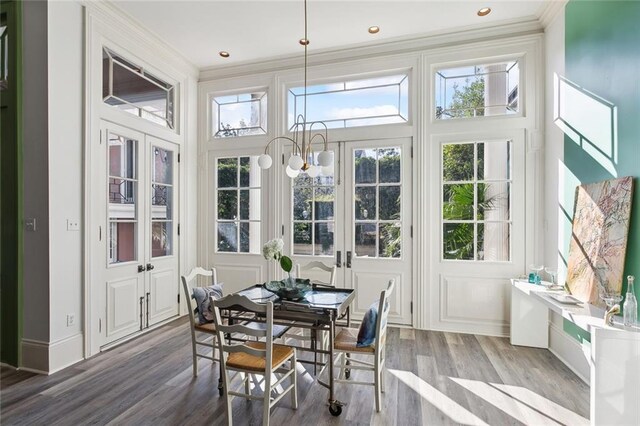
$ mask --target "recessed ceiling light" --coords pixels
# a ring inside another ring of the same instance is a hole
[[[304,38],[303,38],[299,40],[299,44],[304,45],[302,46],[309,45],[310,41]]]
[[[221,57],[226,58],[230,57],[230,56],[229,52],[225,51],[220,51],[219,54]]]
[[[477,13],[478,16],[485,16],[492,12],[490,7],[484,7],[480,9],[479,9]]]
[[[372,26],[368,28],[368,32],[372,34],[375,34],[379,32],[380,31],[380,27],[376,26]]]

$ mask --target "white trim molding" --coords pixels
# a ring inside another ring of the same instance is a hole
[[[81,332],[76,334],[62,339],[55,342],[47,342],[31,339],[27,339],[23,338],[21,342],[21,363],[19,369],[40,374],[52,374],[85,359],[84,358],[83,336]]]

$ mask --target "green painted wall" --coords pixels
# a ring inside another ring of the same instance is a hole
[[[618,156],[612,160],[616,176],[591,156],[569,136],[565,134],[564,149],[564,162],[567,169],[583,184],[623,176],[634,176],[635,189],[624,276],[635,275],[640,281],[640,178],[640,110],[640,1],[601,1],[571,0],[565,8],[565,77],[587,91],[613,104],[617,108]],[[564,205],[568,206],[573,204],[573,186],[565,182],[566,187]],[[577,331],[565,323],[565,330],[575,336]],[[640,285],[635,286],[636,297],[640,300]],[[626,278],[622,290],[626,293]]]
[[[0,361],[17,367],[20,357],[20,341],[22,333],[22,265],[23,254],[21,221],[22,215],[22,136],[21,117],[22,105],[21,101],[22,89],[21,66],[21,3],[3,0],[0,4],[0,11],[3,23],[9,32],[9,52],[8,87],[0,92],[0,278],[1,293],[0,308]]]

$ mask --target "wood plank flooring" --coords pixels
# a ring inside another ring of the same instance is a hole
[[[339,418],[331,416],[326,405],[328,391],[314,381],[310,367],[298,365],[298,410],[291,410],[287,396],[272,410],[271,425],[313,424],[318,425],[447,425],[454,424],[485,425],[556,424],[573,425],[588,424],[589,388],[547,350],[511,346],[507,339],[472,335],[390,328],[387,343],[386,391],[383,395],[383,412],[374,411],[373,387],[337,385],[337,398],[347,404]],[[2,368],[0,379],[0,422],[4,425],[79,425],[93,424],[134,425],[187,425],[226,424],[224,401],[217,392],[218,366],[206,360],[199,360],[199,377],[192,377],[190,336],[187,323],[183,318],[139,338],[48,377]],[[235,398],[233,404],[234,423],[240,425],[261,425],[262,403]],[[352,371],[353,380],[371,380],[367,372]]]

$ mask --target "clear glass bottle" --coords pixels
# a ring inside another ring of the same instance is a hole
[[[634,291],[634,276],[630,275],[627,278],[628,281],[626,297],[623,306],[623,318],[624,326],[630,327],[637,325],[637,308],[638,310],[637,300]]]

